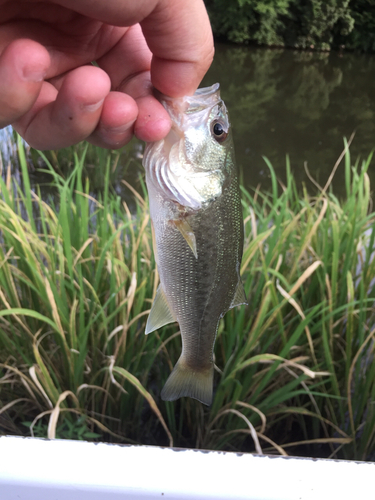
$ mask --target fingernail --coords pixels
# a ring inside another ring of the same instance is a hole
[[[104,101],[104,97],[103,99],[97,102],[98,103],[91,104],[87,104],[83,105],[83,109],[88,112],[94,112],[98,110],[102,105]]]
[[[111,127],[109,128],[103,127],[103,130],[107,133],[112,135],[125,133],[126,132],[131,128],[132,128],[136,120],[134,118],[134,120],[124,125],[123,125],[116,127]]]
[[[35,82],[35,83],[43,81],[46,75],[46,71],[44,67],[39,67],[34,65],[32,66],[27,66],[22,68],[21,71],[21,77],[25,80],[31,82]]]

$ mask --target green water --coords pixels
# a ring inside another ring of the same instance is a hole
[[[269,189],[269,175],[263,156],[269,158],[281,180],[285,179],[285,156],[289,155],[293,172],[299,186],[305,181],[308,188],[315,189],[307,178],[304,168],[305,161],[313,177],[324,184],[343,148],[343,137],[348,137],[355,131],[355,137],[351,147],[353,162],[358,157],[366,157],[375,146],[375,94],[374,90],[375,56],[349,53],[320,53],[275,49],[256,48],[217,44],[215,60],[203,82],[203,86],[220,82],[223,97],[229,110],[233,127],[237,161],[242,173],[244,184],[249,189],[261,183],[262,189]],[[117,153],[111,153],[116,162],[112,180],[116,191],[122,196],[126,196],[127,189],[120,183],[123,175],[134,185],[141,169],[140,162],[143,144],[133,141],[116,160]],[[15,149],[10,128],[0,131],[0,148],[6,163],[10,160],[14,165],[13,174],[17,177]],[[88,173],[93,188],[101,189],[102,177],[97,168],[97,152],[88,157]],[[337,194],[344,195],[343,168],[343,164],[338,168],[334,181],[334,188]],[[69,169],[69,153],[62,151],[57,155]],[[33,183],[44,182],[45,178],[36,172],[33,176]],[[375,165],[370,172],[371,181],[375,184]]]
[[[343,139],[356,132],[351,148],[353,161],[358,157],[367,157],[375,145],[375,94],[374,90],[375,56],[349,53],[327,53],[229,46],[217,44],[215,61],[203,83],[210,84],[217,80],[221,83],[222,95],[229,109],[233,127],[237,161],[243,172],[244,183],[248,187],[258,185],[269,186],[268,173],[262,156],[268,157],[281,180],[285,177],[285,156],[289,155],[294,174],[298,182],[304,181],[312,186],[304,171],[304,161],[314,177],[324,184],[343,148]],[[335,190],[340,194],[344,193],[343,165],[338,168],[334,183]],[[375,164],[370,174],[375,183]]]

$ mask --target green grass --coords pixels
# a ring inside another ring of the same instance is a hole
[[[146,193],[134,194],[135,208],[131,210],[110,188],[111,155],[104,157],[104,190],[95,200],[83,172],[86,150],[71,150],[75,165],[67,179],[61,176],[47,158],[43,157],[58,196],[48,202],[30,190],[26,157],[19,142],[19,154],[23,187],[13,186],[9,175],[0,181],[0,433],[166,445],[212,449],[254,451],[260,453],[307,454],[364,460],[374,458],[375,442],[375,367],[374,358],[375,312],[374,214],[367,171],[371,158],[352,168],[349,152],[345,158],[347,199],[339,200],[327,189],[316,189],[316,196],[298,191],[287,164],[287,185],[279,185],[271,165],[272,193],[243,191],[245,242],[242,272],[249,305],[230,311],[221,322],[215,349],[215,396],[211,409],[187,398],[172,403],[160,401],[160,391],[180,353],[181,339],[175,324],[145,336],[145,322],[159,282],[153,255]]]

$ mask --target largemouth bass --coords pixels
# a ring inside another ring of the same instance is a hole
[[[182,352],[161,393],[162,400],[174,400],[184,396],[194,398],[207,405],[212,404],[214,363],[213,352],[219,321],[229,309],[247,302],[240,276],[240,266],[243,248],[243,224],[239,188],[228,114],[219,92],[219,83],[211,87],[199,89],[194,95],[181,98],[171,98],[159,95],[159,99],[172,118],[172,130],[165,139],[146,146],[143,162],[145,168],[154,238],[155,256],[160,279],[160,284],[146,326],[147,334],[171,322],[179,322],[182,340]]]

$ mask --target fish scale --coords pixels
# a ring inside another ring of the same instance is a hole
[[[216,85],[207,89],[201,89],[193,96],[179,99],[159,98],[170,114],[173,122],[171,136],[162,141],[147,146],[144,157],[144,162],[156,248],[155,254],[160,278],[160,285],[146,327],[146,334],[174,320],[179,323],[182,341],[182,354],[160,394],[164,400],[172,400],[185,396],[193,397],[206,404],[211,404],[213,395],[213,352],[219,321],[229,309],[246,301],[239,273],[243,244],[243,225],[240,196],[228,115]],[[215,136],[212,126],[218,122],[226,137]],[[165,188],[174,182],[173,190]],[[177,165],[175,150],[179,152]],[[182,196],[178,198],[179,186]],[[163,176],[169,177],[164,183]]]

